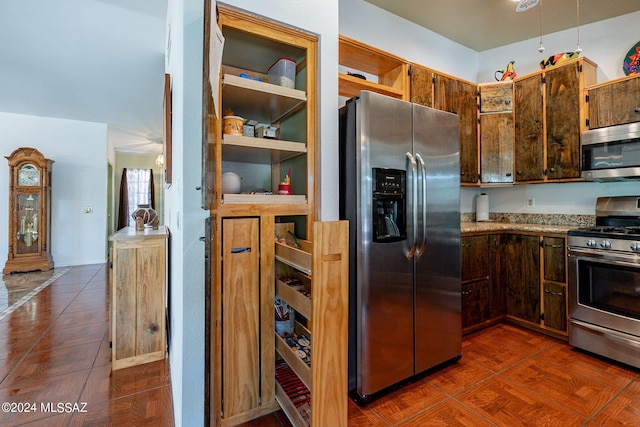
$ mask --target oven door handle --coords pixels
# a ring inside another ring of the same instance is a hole
[[[618,252],[614,253],[608,252],[603,253],[586,250],[581,250],[574,248],[570,248],[567,255],[569,259],[574,258],[577,260],[575,261],[585,260],[593,262],[605,263],[611,265],[627,266],[629,267],[638,268],[640,258],[637,253],[626,253]]]
[[[598,332],[612,339],[634,347],[640,348],[640,342],[632,340],[630,340],[628,335],[616,331],[580,321],[575,319],[570,319],[570,323],[576,326],[581,328]]]

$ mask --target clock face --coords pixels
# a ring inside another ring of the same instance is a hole
[[[18,185],[23,186],[38,186],[40,183],[40,171],[35,165],[31,164],[26,164],[21,166],[18,172]]]

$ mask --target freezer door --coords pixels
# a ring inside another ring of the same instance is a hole
[[[356,129],[360,158],[359,225],[356,238],[358,243],[357,300],[358,327],[357,336],[357,391],[363,398],[413,375],[414,364],[413,317],[413,262],[406,257],[413,237],[397,241],[374,242],[372,230],[373,168],[409,169],[406,175],[408,181],[412,180],[410,164],[406,154],[411,152],[411,104],[388,97],[369,92],[362,92],[359,100]],[[410,213],[407,217],[407,236],[413,226]],[[411,196],[407,202],[407,212],[411,211]]]
[[[461,315],[460,260],[459,245],[460,239],[459,120],[457,115],[413,104],[413,135],[415,156],[418,160],[420,183],[418,190],[418,247],[415,264],[415,374],[461,355]]]

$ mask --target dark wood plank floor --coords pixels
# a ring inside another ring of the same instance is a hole
[[[168,362],[163,361],[111,372],[108,330],[108,286],[105,265],[72,267],[58,278],[52,273],[4,276],[0,282],[0,402],[36,404],[36,410],[29,412],[0,412],[0,426],[167,426],[174,425]],[[502,323],[465,337],[463,341],[463,357],[458,363],[414,381],[362,408],[349,400],[349,426],[355,426],[616,426],[640,426],[640,372],[575,350],[565,343],[537,333]],[[245,424],[245,427],[285,427],[290,424],[280,412]],[[84,412],[57,412],[57,403],[85,405]],[[29,295],[33,289],[47,280],[51,283],[35,295]],[[20,307],[10,313],[8,307],[21,303]]]
[[[5,275],[0,282],[0,404],[9,403],[9,413],[4,405],[0,414],[0,426],[173,426],[173,414],[168,361],[161,361],[111,372],[109,340],[109,289],[105,264],[69,268],[60,275],[61,269],[46,272]]]

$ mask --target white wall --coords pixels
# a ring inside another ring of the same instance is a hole
[[[200,207],[201,192],[195,188],[200,186],[202,134],[202,105],[203,9],[204,3],[200,0],[169,0],[167,23],[171,29],[171,53],[167,63],[167,71],[172,77],[172,184],[165,192],[165,222],[170,228],[169,293],[170,326],[169,345],[175,426],[198,426],[204,423],[204,325],[205,321],[204,312],[204,244],[199,239],[204,233],[204,222],[209,213]]]
[[[106,262],[107,222],[107,124],[4,113],[0,113],[0,155],[7,156],[20,147],[30,147],[38,149],[44,156],[53,160],[52,177],[51,249],[55,267],[100,263]],[[0,211],[0,261],[3,266],[7,258],[8,236],[8,162],[1,158],[0,167],[0,206],[5,206]],[[84,206],[93,206],[93,214],[84,214]]]
[[[398,56],[404,59],[468,81],[475,82],[477,77],[479,54],[472,50],[441,36],[434,32],[419,26],[362,0],[339,0],[339,30],[341,34]]]
[[[640,11],[587,25],[580,26],[580,43],[583,50],[581,56],[586,57],[598,65],[597,77],[599,82],[603,82],[624,76],[622,65],[625,55],[637,42],[640,37],[638,30],[638,20],[640,20]],[[484,82],[490,82],[495,81],[494,74],[496,70],[502,70],[510,60],[516,60],[514,67],[519,77],[540,70],[539,62],[554,54],[575,50],[577,42],[577,29],[572,29],[546,35],[542,37],[545,48],[543,53],[538,53],[539,41],[538,37],[525,41],[482,52],[480,56],[478,74],[473,81]]]

